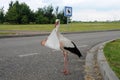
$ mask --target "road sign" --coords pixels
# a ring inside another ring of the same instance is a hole
[[[72,7],[65,6],[64,11],[64,16],[69,17],[73,16],[72,15]]]

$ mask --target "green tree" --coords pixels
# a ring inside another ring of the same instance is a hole
[[[27,4],[23,3],[21,5],[20,3],[20,8],[19,13],[18,13],[20,18],[20,22],[19,23],[25,24],[30,22],[30,17],[31,19],[30,15],[31,17],[30,13],[31,15],[31,11],[28,5],[27,7]]]
[[[47,6],[49,7],[45,7],[43,8],[44,12],[44,17],[48,18],[48,22],[49,24],[54,23],[55,19],[55,15],[53,14],[53,10],[54,10],[52,5]]]
[[[19,7],[19,2],[17,1],[13,4],[12,0],[10,4],[9,3],[9,8],[7,13],[6,14],[6,21],[10,23],[19,23],[19,11],[18,13]]]
[[[44,19],[44,12],[42,8],[38,8],[38,9],[35,13],[35,22],[38,24],[43,24],[44,20],[43,17]]]
[[[58,20],[59,18],[62,24],[66,24],[67,22],[67,17],[64,16],[64,11],[60,11],[57,16],[58,16]]]
[[[35,15],[34,11],[30,11],[29,18],[29,23],[35,23]]]
[[[0,10],[0,23],[3,23],[4,21],[4,11],[2,7]]]
[[[13,1],[11,1],[9,5],[9,9],[11,9],[13,6]]]
[[[50,4],[50,6],[42,8],[38,8],[38,9],[35,13],[35,22],[39,24],[49,24],[54,23],[55,17],[53,13],[53,8]]]
[[[10,23],[19,24],[30,24],[28,23],[33,22],[39,24],[49,24],[54,23],[56,18],[58,18],[62,21],[60,22],[65,24],[67,20],[66,16],[65,18],[64,16],[64,12],[62,11],[58,12],[59,7],[56,7],[56,12],[54,12],[54,9],[52,5],[50,5],[46,7],[46,6],[43,8],[38,8],[38,10],[34,12],[32,11],[31,10],[28,5],[24,3],[20,3],[17,1],[13,3],[13,1],[11,1],[9,5],[9,8],[6,14],[5,15],[5,21]],[[1,17],[3,14],[2,12]]]
[[[29,7],[29,6],[26,5],[28,4],[22,3],[20,4],[17,0],[14,4],[11,0],[11,4],[10,2],[9,7],[7,14],[6,12],[6,21],[10,23],[23,24],[29,23],[29,22],[34,20],[32,18],[34,17],[31,17],[32,13],[32,12]],[[32,19],[32,20],[31,21],[31,19]]]
[[[23,17],[22,15],[21,23],[24,24],[28,23],[28,18],[25,14]]]

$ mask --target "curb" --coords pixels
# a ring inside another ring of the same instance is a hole
[[[12,35],[0,36],[0,40],[2,38],[8,38],[21,37],[26,37],[39,36],[49,35],[51,33],[49,32],[45,33],[41,33],[35,34],[29,34],[17,35]],[[108,30],[96,31],[88,31],[76,32],[62,32],[62,34],[72,34],[85,33],[92,33],[99,32],[103,32],[116,31],[120,31],[120,29],[116,29],[114,30]]]
[[[95,46],[90,49],[87,53],[86,59],[85,62],[85,71],[86,75],[85,76],[85,80],[102,80],[102,77],[100,72],[98,68],[98,64],[96,64],[97,62],[96,58],[95,58],[97,55],[96,56],[97,50],[100,44],[99,44]]]
[[[99,44],[90,49],[87,53],[85,65],[85,71],[86,73],[85,80],[119,80],[118,78],[112,70],[108,64],[104,55],[103,50],[105,44],[114,40],[116,40],[114,39],[112,40],[110,40]],[[97,62],[97,66],[99,70],[97,71],[99,72],[101,73],[94,74],[96,73],[95,69],[96,71],[95,66],[95,62]],[[96,59],[95,57],[96,55]],[[100,75],[97,75],[98,74]],[[100,78],[101,76],[101,79]],[[90,79],[87,79],[88,78]]]
[[[114,40],[109,40],[111,41],[107,41],[101,44],[98,50],[97,57],[97,61],[99,65],[100,70],[104,80],[120,80],[118,78],[110,67],[104,55],[103,49],[106,43],[113,41]]]

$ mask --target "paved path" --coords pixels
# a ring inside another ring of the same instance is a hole
[[[49,49],[40,45],[40,41],[47,37],[47,36],[26,37],[12,38],[8,38],[0,39],[0,80],[84,80],[85,73],[84,71],[86,52],[90,49],[95,45],[101,42],[105,42],[104,41],[116,38],[120,38],[120,31],[110,31],[108,32],[101,32],[89,33],[71,34],[66,34],[65,36],[70,39],[74,41],[77,45],[81,51],[84,57],[81,59],[80,60],[77,56],[70,53],[69,56],[69,68],[71,72],[71,74],[66,76],[61,73],[61,71],[63,68],[63,56],[61,52]]]

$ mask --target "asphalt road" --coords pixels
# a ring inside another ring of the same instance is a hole
[[[87,51],[95,45],[99,43],[103,42],[107,40],[118,38],[120,38],[120,31],[111,31],[107,32],[103,32],[85,33],[69,34],[65,34],[66,37],[74,41],[82,53],[83,54],[83,58],[79,59],[76,55],[69,53],[69,69],[71,73],[71,74],[66,76],[61,73],[61,71],[63,68],[63,56],[61,52],[60,51],[56,51],[42,46],[40,45],[40,41],[46,38],[47,36],[26,37],[12,38],[8,38],[0,39],[0,80],[84,80],[85,72],[84,73],[85,58]]]

